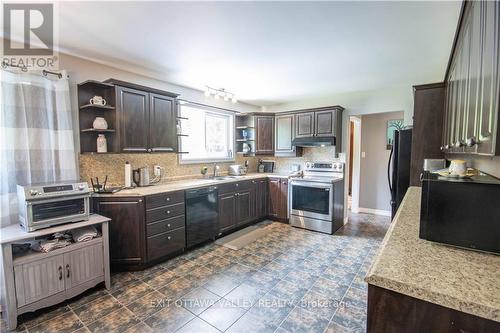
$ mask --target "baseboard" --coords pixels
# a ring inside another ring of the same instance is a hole
[[[391,216],[391,211],[385,210],[374,209],[368,208],[359,207],[358,210],[359,213],[365,213],[377,215],[384,216]]]

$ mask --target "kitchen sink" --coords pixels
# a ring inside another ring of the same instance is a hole
[[[243,176],[220,176],[212,178],[214,180],[227,180],[234,179],[242,177]]]

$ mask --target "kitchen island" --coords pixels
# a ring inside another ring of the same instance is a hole
[[[443,245],[420,239],[419,234],[420,206],[421,189],[417,187],[410,187],[386,235],[372,266],[365,279],[368,284],[368,332],[458,331],[471,332],[487,332],[500,331],[500,256]]]

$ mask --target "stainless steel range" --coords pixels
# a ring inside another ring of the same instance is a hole
[[[292,226],[298,227],[321,232],[331,234],[344,225],[344,163],[334,162],[306,162],[302,177],[292,178],[289,183],[289,219]]]

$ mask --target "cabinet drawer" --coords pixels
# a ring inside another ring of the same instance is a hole
[[[184,203],[181,203],[173,205],[165,206],[146,211],[146,222],[148,223],[160,220],[166,219],[184,214],[185,208]]]
[[[222,184],[218,186],[219,191],[218,189],[219,194],[224,194],[234,192],[238,192],[242,190],[246,190],[250,189],[252,185],[252,181],[248,180],[245,181],[241,181]]]
[[[166,232],[168,232],[178,228],[185,227],[185,215],[181,215],[179,216],[163,220],[155,221],[157,222],[147,224],[147,236],[151,236]]]
[[[147,246],[148,260],[153,260],[158,258],[163,257],[181,250],[185,248],[185,228],[179,228],[169,232],[162,233],[154,236],[147,237]]]
[[[175,204],[179,203],[184,202],[184,191],[178,191],[174,192],[162,193],[149,196],[146,197],[146,209],[150,209],[160,207],[162,206]]]

